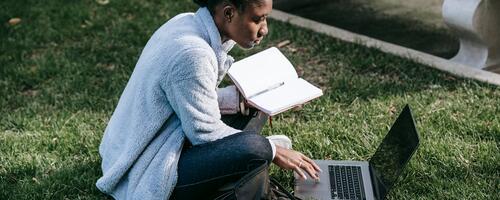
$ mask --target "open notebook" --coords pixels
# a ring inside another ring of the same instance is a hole
[[[323,94],[321,90],[303,79],[298,77],[298,75],[290,61],[274,46],[268,49],[253,55],[234,63],[228,71],[230,77],[248,102],[250,104],[260,110],[272,116],[304,103],[320,96]]]

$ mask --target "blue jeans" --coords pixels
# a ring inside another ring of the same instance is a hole
[[[223,116],[222,119],[225,123],[238,129],[247,130],[206,144],[194,146],[187,145],[183,148],[178,165],[178,177],[177,184],[173,192],[171,199],[210,199],[217,194],[217,190],[227,183],[235,182],[257,166],[263,160],[272,161],[272,149],[267,139],[259,134],[258,134],[268,117],[257,111],[255,115],[247,116],[235,115],[227,116]]]

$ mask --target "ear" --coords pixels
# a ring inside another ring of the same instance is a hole
[[[223,8],[224,19],[228,22],[231,22],[234,15],[236,11],[234,6],[232,5],[225,5]]]

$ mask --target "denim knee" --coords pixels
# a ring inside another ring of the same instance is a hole
[[[247,157],[247,160],[266,160],[271,163],[272,159],[272,148],[268,139],[261,135],[257,134],[253,132],[244,132],[237,134],[236,139],[239,144],[240,151]]]

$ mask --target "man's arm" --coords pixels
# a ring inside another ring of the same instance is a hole
[[[168,72],[168,81],[164,82],[162,87],[166,94],[167,98],[176,114],[181,121],[183,131],[192,144],[195,145],[213,141],[238,132],[240,131],[225,125],[220,119],[221,118],[216,88],[216,75],[214,69],[215,64],[210,54],[206,53],[205,49],[197,48],[183,53],[177,59],[175,69]]]

